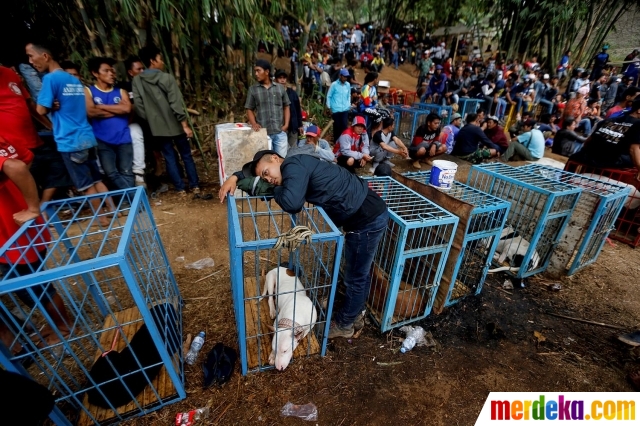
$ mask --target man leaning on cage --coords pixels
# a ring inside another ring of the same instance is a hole
[[[299,213],[306,202],[322,207],[337,227],[342,227],[345,234],[345,261],[344,282],[346,289],[346,294],[341,307],[333,312],[328,339],[340,337],[349,338],[365,325],[362,313],[371,283],[370,271],[378,245],[387,227],[388,213],[386,204],[376,193],[369,188],[367,182],[342,167],[321,160],[315,156],[305,154],[289,155],[284,159],[276,151],[264,150],[255,154],[253,161],[244,165],[242,171],[236,173],[224,182],[218,194],[222,203],[228,194],[234,194],[238,182],[251,176],[259,177],[264,181],[273,186],[274,199],[283,210],[291,214]]]
[[[46,256],[46,246],[50,240],[50,236],[41,218],[37,188],[28,166],[34,155],[28,150],[0,138],[0,247],[6,244],[24,223],[35,219],[34,225],[9,248],[0,258],[0,282],[19,276],[27,275],[36,271]],[[47,324],[38,332],[33,344],[38,347],[44,347],[60,342],[59,335],[66,337],[69,333],[70,320],[62,299],[51,284],[33,286],[28,290],[19,290],[14,294],[28,307],[27,314],[37,309],[35,297],[39,300],[56,327]],[[6,304],[7,300],[15,301],[14,296],[0,299],[0,341],[15,355],[28,352],[15,337],[21,331],[24,321],[17,317],[14,307]]]

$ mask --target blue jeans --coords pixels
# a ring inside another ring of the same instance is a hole
[[[398,68],[399,57],[398,52],[394,52],[392,55],[392,61],[391,59],[392,64],[395,66],[395,69],[399,69]]]
[[[134,187],[134,177],[132,169],[133,163],[133,147],[132,143],[128,143],[116,145],[108,143],[98,140],[98,155],[105,174],[108,177],[115,189],[124,189]]]
[[[289,144],[288,143],[288,138],[286,132],[281,132],[277,133],[268,135],[272,142],[272,149],[278,153],[281,157],[285,158],[287,153]]]
[[[553,110],[553,104],[552,102],[545,99],[541,99],[538,103],[544,107],[542,108],[546,107],[546,112],[547,114],[551,114]]]
[[[585,118],[581,120],[576,128],[576,129],[580,129],[584,131],[585,136],[589,136],[590,135],[592,130],[592,126],[591,121],[587,118]]]
[[[180,176],[179,165],[179,160],[175,154],[173,146],[175,145],[183,161],[190,188],[194,188],[199,187],[199,180],[195,164],[191,154],[191,148],[188,140],[185,134],[172,137],[156,137],[157,143],[165,159],[166,163],[167,172],[176,190],[181,192],[185,189],[184,184]]]
[[[362,312],[370,289],[371,281],[370,271],[379,242],[386,231],[389,218],[387,209],[383,213],[357,230],[346,232],[345,239],[345,258],[344,281],[346,288],[346,293],[342,307],[334,316],[334,320],[339,326],[344,327],[352,325],[357,316]]]
[[[502,98],[498,98],[497,101],[497,105],[495,115],[501,120],[504,116],[506,111],[507,103],[506,99]]]

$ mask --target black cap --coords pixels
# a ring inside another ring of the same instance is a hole
[[[282,158],[276,151],[272,150],[261,150],[256,153],[253,158],[253,161],[247,163],[242,167],[242,171],[245,177],[256,176],[255,168],[259,160],[265,155],[269,154],[273,154],[277,155]]]

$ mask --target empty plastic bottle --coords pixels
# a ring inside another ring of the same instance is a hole
[[[400,349],[401,353],[405,353],[413,349],[416,343],[416,338],[410,335],[404,339],[404,340]]]
[[[205,341],[205,332],[201,331],[194,339],[192,343],[189,351],[186,356],[185,360],[187,364],[192,365],[194,364],[197,358],[199,352],[203,346]]]
[[[401,352],[404,353],[410,351],[415,347],[417,343],[424,344],[424,340],[425,332],[423,328],[419,326],[415,328],[411,326],[406,326],[399,329],[405,332],[406,336],[400,349]]]

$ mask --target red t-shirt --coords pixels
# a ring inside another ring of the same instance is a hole
[[[10,159],[17,159],[29,164],[33,158],[33,154],[27,149],[18,145],[11,144],[0,137],[0,248],[21,228],[13,221],[13,214],[26,209],[27,205],[19,189],[3,172],[4,163]],[[35,223],[39,225],[33,226],[19,238],[5,254],[0,257],[0,263],[30,263],[38,260],[38,251],[42,251],[50,240],[50,235],[47,229],[43,229],[43,218],[38,218]],[[23,248],[28,246],[33,241],[33,248],[27,251],[25,256],[20,259],[21,255],[25,250]]]
[[[0,66],[0,137],[15,144],[28,149],[34,149],[42,144],[35,127],[32,121],[29,109],[27,105],[27,101],[30,97],[29,93],[23,86],[20,77],[12,70],[6,67]]]

